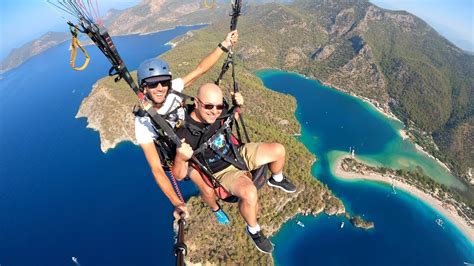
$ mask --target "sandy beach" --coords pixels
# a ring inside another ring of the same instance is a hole
[[[407,131],[404,129],[399,129],[399,131],[398,131],[400,136],[401,136],[403,140],[409,139],[409,137]]]
[[[332,169],[335,176],[345,179],[363,179],[380,182],[386,183],[391,185],[394,184],[396,190],[400,189],[409,193],[419,199],[425,202],[442,214],[447,218],[460,229],[467,238],[474,244],[474,227],[457,214],[456,210],[447,208],[441,201],[437,199],[415,187],[406,183],[401,182],[392,178],[375,173],[368,173],[364,175],[354,172],[348,172],[342,169],[341,164],[342,160],[347,157],[344,156],[337,159],[336,163],[333,169]]]

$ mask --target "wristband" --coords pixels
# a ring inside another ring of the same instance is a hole
[[[229,51],[229,49],[223,46],[222,43],[219,43],[218,46],[223,52],[228,53]]]

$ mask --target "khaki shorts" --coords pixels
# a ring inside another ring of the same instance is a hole
[[[232,185],[240,176],[245,175],[252,179],[251,175],[249,171],[241,170],[235,167],[234,165],[230,165],[230,166],[214,174],[214,175],[223,187],[228,191],[232,193],[231,189]],[[239,149],[240,156],[242,156],[248,167],[250,171],[257,169],[260,166],[256,164],[256,154],[259,147],[262,143],[247,143]]]

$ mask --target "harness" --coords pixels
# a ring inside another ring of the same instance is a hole
[[[237,109],[234,106],[229,114],[219,118],[221,126],[208,140],[201,140],[198,148],[194,151],[193,156],[200,157],[205,151],[209,150],[230,164],[241,170],[245,170],[248,171],[248,168],[244,160],[241,156],[238,150],[242,143],[236,142],[235,138],[232,134],[232,129],[231,127],[234,119],[233,117]],[[228,153],[224,153],[214,144],[217,139],[224,134],[227,143],[231,148],[229,152],[233,152],[234,158],[228,155]],[[186,123],[185,126],[194,135],[200,134],[205,135],[209,129],[202,129],[190,123]],[[200,159],[201,162],[207,162],[203,159]]]
[[[239,140],[242,140],[240,127],[242,129],[247,143],[250,142],[244,119],[239,106],[238,107],[234,101],[234,105],[232,108],[229,116],[220,129],[225,132],[228,143],[231,143],[232,151],[237,159],[237,160],[230,159],[223,155],[218,154],[225,160],[239,169],[249,171],[248,167],[238,151],[238,148],[244,144]],[[238,198],[233,195],[222,187],[219,182],[213,175],[211,171],[202,165],[197,164],[193,167],[200,172],[205,182],[213,187],[219,198],[225,201],[234,202],[238,201]],[[234,53],[231,46],[228,55],[221,68],[221,71],[215,83],[215,84],[219,86],[223,77],[227,71],[231,68],[233,89],[234,93],[239,92],[239,87],[236,79],[234,57]],[[254,185],[259,189],[265,184],[268,165],[263,165],[251,172]],[[233,31],[237,29],[237,24],[241,11],[241,1],[237,0],[232,3],[231,21],[230,24],[230,30]],[[212,148],[211,142],[208,141],[202,144],[195,152],[196,153],[201,152],[207,148]],[[236,125],[237,139],[232,133],[232,124]],[[235,120],[234,113],[239,112],[239,121]],[[213,150],[217,155],[219,152],[213,149]],[[206,175],[202,175],[202,173],[206,173]],[[217,135],[215,134],[211,139]]]
[[[244,145],[232,132],[232,126],[237,122],[235,119],[235,113],[240,111],[237,106],[233,106],[230,110],[229,113],[218,118],[215,123],[220,123],[220,127],[208,138],[200,140],[198,145],[193,154],[191,162],[192,167],[199,172],[202,178],[207,185],[213,188],[218,198],[227,202],[237,202],[238,198],[234,196],[222,186],[219,180],[214,175],[214,173],[204,157],[205,152],[211,152],[231,165],[235,166],[239,170],[249,171],[249,169],[244,159],[238,150]],[[257,188],[261,188],[264,184],[266,180],[266,175],[268,168],[267,164],[260,167],[250,172],[252,176],[253,183]],[[203,137],[209,132],[210,127],[204,128],[204,129],[190,123],[185,123],[184,127],[194,135]],[[231,147],[225,154],[214,145],[214,141],[224,134],[227,144]],[[234,157],[230,156],[230,152],[234,155]]]
[[[180,190],[176,179],[173,175],[172,169],[176,153],[176,149],[181,143],[178,146],[168,134],[161,128],[152,121],[151,125],[158,138],[153,139],[156,150],[160,159],[161,165],[164,171],[168,173],[175,191],[182,203],[185,202]],[[193,99],[195,98],[174,90],[170,88],[167,94],[174,94],[182,98],[181,103],[164,114],[159,116],[163,119],[169,121],[173,118],[176,119],[176,126],[185,122],[180,119],[178,112],[180,108],[183,108],[184,113],[186,113],[184,104],[187,99]],[[184,242],[175,244],[175,254],[185,255],[186,251],[186,246]],[[141,108],[135,106],[133,113],[139,117],[147,117],[151,118],[149,114]],[[184,226],[185,221],[182,216],[178,223],[182,222]],[[189,181],[189,176],[184,179]],[[176,134],[173,130],[172,134],[176,136]],[[184,247],[184,254],[180,254],[183,250]],[[179,230],[182,230],[181,226]]]
[[[157,151],[160,158],[163,169],[170,172],[176,153],[176,144],[163,128],[156,124],[152,120],[151,124],[154,130],[158,137],[154,139],[154,143]],[[180,104],[171,109],[163,115],[157,114],[168,123],[167,121],[171,121],[176,122],[176,126],[181,126],[185,122],[180,118],[178,113],[180,109],[183,109],[183,112],[186,113],[186,109],[185,102],[189,99],[193,100],[193,97],[169,88],[168,95],[173,94],[180,96],[182,100]],[[136,106],[133,111],[134,115],[140,117],[148,117],[151,119],[151,115],[141,108]],[[173,130],[172,135],[176,135]]]

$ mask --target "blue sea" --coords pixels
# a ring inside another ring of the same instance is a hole
[[[284,225],[282,229],[273,239],[276,245],[275,254],[276,263],[280,265],[306,265],[310,261],[315,265],[462,265],[474,262],[474,245],[450,222],[426,204],[399,189],[394,195],[391,186],[367,181],[346,181],[335,177],[331,170],[336,159],[342,155],[349,154],[349,147],[355,148],[356,156],[368,162],[393,167],[411,168],[419,166],[440,182],[462,189],[466,188],[433,160],[417,151],[413,145],[399,136],[398,131],[402,126],[398,121],[389,120],[365,102],[322,85],[317,81],[311,80],[297,74],[273,70],[257,72],[267,88],[294,96],[297,101],[296,115],[302,126],[302,133],[300,140],[318,159],[312,170],[313,175],[327,185],[344,203],[348,211],[353,214],[361,215],[367,220],[375,222],[375,228],[367,231],[353,227],[344,217],[332,217],[325,215],[314,217],[298,217]],[[444,221],[444,227],[439,226],[435,221],[439,218]],[[296,221],[301,221],[305,226],[298,226]],[[344,228],[340,226],[344,222]]]
[[[93,46],[86,46],[92,60],[86,71],[76,72],[70,69],[68,43],[64,43],[30,59],[21,66],[2,75],[0,88],[0,265],[74,265],[71,257],[77,257],[81,265],[171,265],[175,263],[172,248],[174,242],[170,204],[156,185],[140,148],[130,143],[124,143],[105,154],[101,152],[98,133],[87,128],[86,119],[74,119],[81,102],[90,92],[92,85],[100,78],[106,75],[110,65],[104,56]],[[273,239],[276,244],[275,259],[278,265],[306,265],[310,262],[321,265],[459,265],[474,261],[473,246],[448,220],[442,229],[434,221],[441,216],[425,204],[404,193],[391,194],[391,188],[384,185],[360,181],[342,181],[332,175],[330,169],[334,158],[347,151],[349,146],[355,146],[357,154],[367,161],[382,165],[412,167],[419,164],[442,182],[462,189],[462,185],[399,138],[396,131],[400,125],[388,120],[360,101],[294,74],[272,71],[258,73],[268,88],[294,95],[298,101],[297,117],[303,126],[301,140],[319,159],[312,169],[314,176],[327,184],[344,202],[348,210],[375,222],[375,229],[367,231],[353,228],[346,220],[344,229],[339,227],[343,217],[298,217],[306,226],[297,226],[294,220],[287,223]],[[145,59],[156,56],[171,49],[166,43],[175,37],[202,26],[178,28],[153,34],[116,37],[114,41],[129,69],[133,70]],[[183,182],[179,185],[186,198],[198,193],[191,182]],[[288,88],[281,84],[292,84]]]
[[[69,43],[64,43],[30,59],[18,68],[5,73],[0,83],[0,266],[32,265],[74,265],[71,256],[77,257],[82,266],[95,265],[170,265],[174,263],[172,252],[175,237],[172,228],[172,208],[167,199],[160,191],[153,178],[140,148],[130,143],[124,143],[105,154],[101,152],[98,132],[88,129],[86,119],[74,119],[81,102],[90,92],[93,84],[99,79],[107,75],[110,65],[104,55],[94,46],[85,47],[92,59],[86,71],[76,72],[69,67]],[[183,27],[148,35],[137,35],[113,38],[118,50],[130,70],[135,70],[142,60],[160,55],[172,48],[165,43],[190,30],[198,29],[204,26]],[[181,186],[182,192],[188,197],[197,192],[191,182],[184,182]]]

